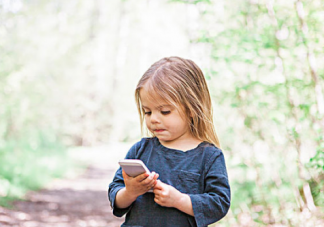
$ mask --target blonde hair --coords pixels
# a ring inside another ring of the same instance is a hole
[[[144,112],[141,104],[140,93],[140,89],[145,85],[149,88],[148,91],[152,98],[159,97],[178,108],[180,107],[184,111],[187,122],[190,126],[190,130],[193,136],[200,140],[209,142],[220,148],[220,144],[213,122],[212,105],[210,95],[205,78],[200,68],[191,60],[185,59],[178,57],[170,57],[168,58],[163,58],[155,63],[147,70],[139,81],[135,91],[135,97],[138,110],[140,117],[142,132],[144,127]]]

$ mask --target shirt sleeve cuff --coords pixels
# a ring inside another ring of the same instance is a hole
[[[191,194],[189,194],[192,204],[192,206],[197,227],[203,227],[207,225],[204,222],[203,209],[203,205],[200,198],[199,199],[199,195]]]
[[[118,208],[115,206],[115,202],[116,196],[118,191],[122,189],[124,187],[116,187],[112,192],[111,190],[110,197],[111,206],[113,210],[113,214],[118,217],[122,217],[125,214],[131,209],[132,205],[128,206],[130,207],[124,208]]]

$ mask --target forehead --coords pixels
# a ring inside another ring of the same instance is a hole
[[[163,108],[169,108],[177,110],[181,116],[185,117],[186,113],[185,109],[183,105],[179,104],[172,100],[168,100],[168,99],[163,97],[153,90],[148,89],[150,90],[145,89],[145,86],[139,90],[139,96],[141,105],[143,109],[144,112],[146,108],[147,109],[152,110],[156,109],[160,110]]]
[[[143,107],[152,108],[154,107],[155,108],[167,106],[172,106],[172,104],[168,101],[162,98],[160,95],[153,91],[148,90],[144,87],[142,88],[141,88],[139,93],[141,102]]]

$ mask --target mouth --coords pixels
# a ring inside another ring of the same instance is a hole
[[[157,129],[153,130],[153,131],[157,133],[165,131],[164,129]]]

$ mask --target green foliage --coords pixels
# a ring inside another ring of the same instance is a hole
[[[75,166],[69,159],[63,146],[51,135],[41,132],[39,132],[33,135],[25,135],[24,138],[17,141],[13,140],[4,142],[1,143],[0,152],[0,183],[1,187],[0,192],[0,204],[5,205],[8,200],[20,198],[29,190],[36,190],[42,187],[53,178],[60,177],[65,174],[68,169],[69,169]]]
[[[318,148],[316,153],[314,157],[310,159],[310,165],[311,167],[319,170],[320,171],[324,171],[324,149],[323,145]]]
[[[322,208],[323,210],[324,206],[324,175],[322,174],[320,179],[318,181],[312,180],[308,183],[310,183],[311,191],[312,195],[314,199],[315,205]]]
[[[310,186],[312,195],[314,199],[315,204],[320,207],[324,208],[324,142],[323,137],[322,135],[317,138],[318,144],[317,151],[316,149],[316,154],[311,158],[309,163],[306,164],[309,169],[314,171],[314,173],[313,173],[315,177],[311,178],[309,181]]]
[[[306,16],[301,19],[294,2],[247,1],[215,2],[201,16],[201,22],[195,41],[200,44],[209,44],[212,62],[208,75],[209,83],[217,109],[216,126],[220,126],[219,130],[222,144],[229,154],[229,172],[232,189],[232,215],[220,223],[226,226],[228,223],[251,226],[267,225],[278,223],[295,226],[307,222],[299,210],[307,210],[313,200],[316,206],[323,207],[323,176],[324,170],[323,121],[324,117],[319,108],[320,100],[323,96],[323,52],[321,52],[324,41],[321,37],[324,33],[323,26],[320,25],[322,9],[319,1],[301,5]],[[312,198],[301,189],[306,185],[310,186]],[[316,225],[316,215],[313,219],[308,219],[308,225]],[[223,8],[222,17],[214,13],[219,8]],[[316,80],[310,70],[316,64]],[[247,216],[252,220],[247,224],[242,217]],[[308,57],[312,52],[314,59]]]
[[[227,161],[233,199],[230,212],[219,226],[256,226],[265,225],[300,226],[300,222],[308,226],[315,226],[318,220],[309,207],[305,198],[312,200],[318,208],[323,208],[324,139],[323,114],[320,101],[323,96],[324,65],[323,4],[320,0],[308,1],[220,1],[198,0],[142,1],[37,1],[24,1],[20,8],[8,9],[1,4],[0,49],[1,60],[0,71],[0,195],[7,199],[11,196],[21,196],[26,190],[38,188],[51,177],[62,175],[68,164],[63,147],[56,144],[73,145],[90,145],[107,141],[112,138],[131,140],[139,137],[136,110],[133,101],[133,91],[140,75],[156,59],[162,56],[150,54],[162,50],[163,56],[173,53],[171,46],[182,46],[203,62],[214,105],[215,123]],[[303,194],[303,187],[310,185],[311,196]],[[184,33],[186,37],[177,44],[176,38]],[[170,39],[164,34],[171,25]],[[169,13],[175,8],[174,17]],[[303,11],[304,17],[298,16]]]
[[[23,2],[20,8],[14,9],[14,4],[7,3],[8,9],[4,8],[0,11],[1,19],[6,26],[0,26],[0,50],[1,55],[0,78],[0,101],[2,105],[0,112],[0,138],[9,139],[15,139],[29,133],[28,131],[34,128],[39,128],[46,131],[53,131],[57,134],[64,135],[64,143],[76,145],[89,145],[99,140],[104,140],[107,136],[111,123],[109,119],[105,122],[101,120],[104,116],[111,114],[110,104],[105,96],[101,87],[109,83],[105,81],[99,81],[101,77],[93,75],[96,70],[100,71],[100,65],[94,67],[94,59],[90,57],[93,44],[91,34],[97,29],[96,23],[92,24],[88,17],[89,4],[77,2],[67,3],[63,1],[49,2],[39,0],[31,2]],[[91,105],[93,99],[97,100],[97,105]],[[86,89],[81,87],[86,83]],[[103,57],[102,61],[107,61]]]

